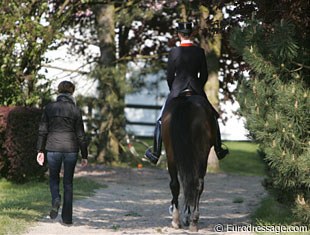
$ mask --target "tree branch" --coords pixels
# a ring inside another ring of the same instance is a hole
[[[60,16],[66,6],[69,4],[70,0],[66,0],[62,5],[57,13],[58,16]]]
[[[88,72],[78,70],[82,67],[84,67],[84,65],[79,67],[78,69],[69,69],[60,67],[47,64],[42,64],[42,68],[50,68],[64,71],[65,72],[78,73],[82,75],[86,75],[90,73]]]
[[[293,61],[292,63],[301,67],[302,68],[310,69],[310,66],[309,66],[296,62]]]

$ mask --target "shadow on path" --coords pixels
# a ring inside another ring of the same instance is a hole
[[[74,202],[74,225],[70,227],[63,226],[58,222],[53,222],[45,219],[36,226],[30,229],[28,234],[90,234],[94,233],[99,234],[154,234],[158,233],[173,234],[191,234],[187,228],[178,230],[172,229],[170,225],[171,219],[168,210],[172,197],[170,193],[169,182],[169,176],[166,170],[144,168],[140,169],[108,168],[102,166],[100,167],[89,167],[87,171],[77,170],[77,177],[89,177],[109,187],[99,189],[93,197]],[[264,189],[261,185],[261,177],[251,176],[244,176],[221,174],[207,174],[205,181],[205,189],[201,197],[200,209],[199,232],[193,234],[222,234],[218,232],[214,232],[214,226],[218,224],[223,224],[224,232],[228,225],[238,225],[250,223],[249,215],[258,204],[265,193]],[[180,200],[182,207],[182,196]]]

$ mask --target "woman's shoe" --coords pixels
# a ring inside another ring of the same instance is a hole
[[[60,199],[56,199],[53,206],[52,207],[51,211],[50,212],[50,218],[52,219],[56,219],[58,215],[58,213],[60,206]]]
[[[68,226],[68,227],[73,225],[72,221],[61,221],[60,223],[64,226]]]

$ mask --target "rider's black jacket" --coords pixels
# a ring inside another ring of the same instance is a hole
[[[174,98],[178,97],[183,90],[187,89],[191,89],[196,95],[200,95],[204,97],[213,111],[216,118],[220,116],[209,101],[205,92],[204,91],[204,86],[208,79],[208,74],[206,58],[205,54],[203,49],[193,45],[185,46],[181,46],[173,48],[170,52],[168,57],[167,80],[170,91],[166,102],[165,107],[168,107],[169,102]]]
[[[204,87],[205,83],[207,82],[208,76],[207,66],[205,54],[203,49],[196,46],[193,45],[189,46],[182,46],[176,47],[171,50],[169,54],[168,60],[167,75],[167,80],[170,91],[168,98],[170,100],[176,97],[184,90],[188,88],[192,89],[196,94],[200,95],[205,96]]]
[[[40,151],[48,150],[46,151],[67,152],[78,152],[80,148],[82,157],[83,158],[88,158],[87,143],[85,136],[84,127],[81,113],[80,109],[76,106],[74,102],[70,96],[66,94],[60,94],[55,102],[49,103],[44,109],[39,127],[39,136],[37,144],[37,150]]]

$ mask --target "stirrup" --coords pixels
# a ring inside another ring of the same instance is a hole
[[[159,159],[159,157],[158,157],[153,153],[152,153],[150,149],[147,149],[144,156],[146,158],[152,163],[156,165]]]
[[[225,156],[229,154],[229,151],[226,145],[224,145],[225,147],[226,148],[222,148],[222,145],[219,150],[216,150],[216,153],[219,160],[223,159]]]

